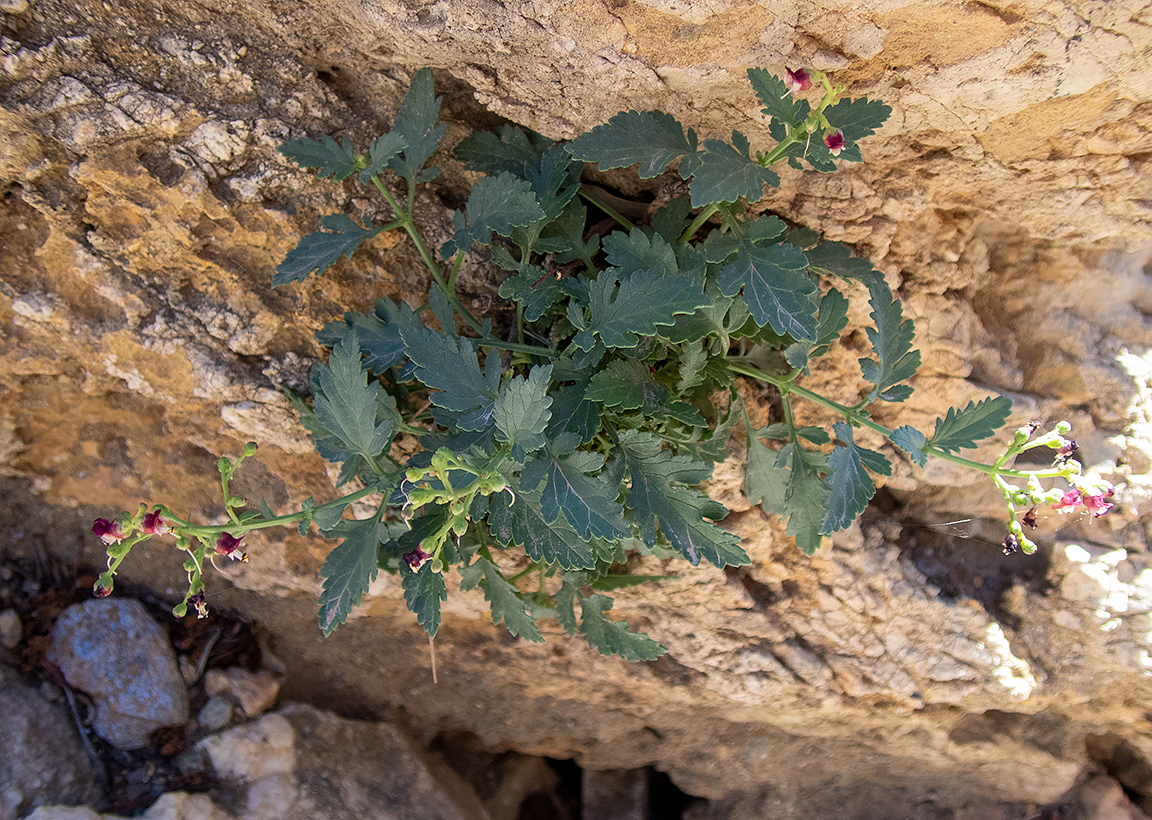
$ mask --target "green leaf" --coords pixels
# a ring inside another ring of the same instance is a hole
[[[769,325],[777,334],[790,336],[799,341],[812,341],[816,339],[817,320],[815,299],[817,288],[806,272],[807,260],[803,252],[788,243],[771,244],[764,248],[758,241],[765,233],[756,222],[751,225],[746,235],[741,238],[736,259],[722,269],[717,281],[723,296],[734,296],[743,288],[743,295],[753,319],[760,328]]]
[[[785,495],[785,513],[788,517],[787,533],[795,538],[798,547],[808,555],[813,555],[821,545],[821,527],[825,512],[825,502],[829,491],[826,483],[818,474],[825,466],[821,454],[808,451],[794,442],[788,444],[781,452],[780,461],[789,465],[790,474]]]
[[[570,637],[575,637],[578,633],[578,624],[575,612],[575,606],[577,599],[581,597],[577,589],[569,582],[568,573],[565,573],[565,581],[555,595],[555,617]]]
[[[543,560],[566,569],[592,569],[595,565],[595,555],[591,544],[578,536],[565,520],[560,519],[551,524],[546,521],[541,510],[541,496],[539,492],[531,492],[513,486],[515,497],[506,492],[490,496],[488,525],[494,537],[504,543],[513,543],[523,548],[533,561]]]
[[[820,534],[828,534],[842,530],[849,526],[866,507],[877,489],[864,467],[884,475],[891,475],[891,466],[883,454],[855,445],[851,426],[843,422],[838,422],[833,426],[837,436],[845,446],[835,448],[828,458],[829,479],[829,494],[826,502],[826,512],[821,525]]]
[[[435,392],[428,396],[433,405],[449,412],[435,414],[437,420],[449,427],[454,426],[462,430],[477,432],[485,430],[491,425],[500,381],[499,356],[490,356],[483,373],[480,368],[474,341],[466,338],[446,336],[422,325],[412,316],[401,325],[400,332],[411,361],[417,366],[416,377]]]
[[[317,178],[332,176],[336,181],[341,181],[359,170],[356,154],[349,139],[345,138],[338,144],[332,137],[325,135],[319,141],[305,138],[286,142],[277,149],[281,154],[301,167],[318,169]]]
[[[641,585],[645,583],[679,578],[682,576],[670,575],[638,575],[619,573],[614,573],[599,578],[592,582],[590,586],[597,591],[604,592]]]
[[[482,557],[478,557],[472,565],[461,569],[462,582],[461,589],[466,590],[474,588],[478,584],[482,585],[485,598],[490,604],[493,624],[498,624],[503,621],[505,626],[512,635],[534,642],[543,642],[543,638],[531,613],[529,604],[524,600],[519,590],[507,580],[493,563]]]
[[[704,559],[719,567],[747,565],[751,561],[739,545],[739,538],[713,523],[725,517],[727,509],[693,486],[711,477],[712,467],[682,455],[676,456],[662,449],[661,441],[650,433],[628,430],[622,434],[620,441],[631,483],[627,504],[634,511],[645,542],[651,546],[657,543],[657,525],[665,538],[694,566]]]
[[[892,112],[892,108],[880,101],[865,98],[842,99],[826,109],[825,114],[829,124],[843,132],[846,142],[854,143],[872,134],[882,126]]]
[[[926,444],[948,452],[956,452],[962,448],[975,448],[978,441],[990,437],[1005,424],[1011,412],[1013,404],[1011,400],[1005,396],[985,398],[978,403],[971,401],[961,410],[954,407],[949,409],[945,417],[936,419],[935,431]]]
[[[494,420],[497,428],[496,439],[512,445],[513,458],[518,461],[523,460],[527,454],[544,447],[548,439],[544,434],[551,417],[552,398],[547,395],[552,369],[551,365],[532,367],[527,380],[519,375],[503,385],[496,399],[494,410]]]
[[[657,111],[641,113],[632,110],[617,114],[605,123],[567,143],[565,147],[574,159],[589,162],[599,162],[598,169],[602,171],[630,166],[639,163],[639,178],[648,179],[657,176],[679,157],[696,151],[697,137],[691,128],[685,133],[683,126],[669,114]]]
[[[691,167],[692,179],[690,186],[692,207],[702,207],[711,203],[735,202],[743,196],[750,204],[758,201],[763,197],[765,185],[779,187],[780,179],[776,173],[752,160],[750,156],[750,145],[746,135],[733,129],[731,145],[721,140],[706,140],[702,151],[695,155],[695,160]]]
[[[309,525],[312,519],[312,513],[315,507],[313,498],[309,496],[302,504],[301,511],[307,514],[297,525],[297,529],[300,536],[307,536]]]
[[[600,427],[600,405],[585,398],[588,381],[585,377],[574,384],[561,387],[554,393],[550,424],[548,430],[548,436],[553,439],[566,432],[576,435],[581,443],[591,440]]]
[[[887,401],[904,401],[912,394],[912,387],[898,384],[913,376],[920,365],[920,352],[912,349],[915,334],[913,320],[902,320],[902,306],[884,282],[880,281],[870,286],[870,303],[873,308],[871,315],[876,327],[867,329],[867,334],[878,360],[862,358],[858,360],[864,377],[875,386],[869,395],[870,401],[877,398]]]
[[[561,215],[549,224],[543,233],[542,238],[563,243],[563,249],[555,251],[555,258],[558,263],[568,263],[580,259],[591,271],[596,268],[594,257],[599,249],[599,234],[593,233],[585,243],[584,234],[586,223],[586,208],[577,200],[573,200],[565,208]]]
[[[370,518],[341,524],[344,540],[329,553],[320,571],[320,576],[324,579],[319,601],[319,624],[324,636],[329,636],[336,627],[345,622],[352,608],[358,605],[379,571],[377,553],[379,542],[376,518]]]
[[[780,463],[780,451],[769,448],[760,441],[762,431],[750,431],[747,441],[747,460],[744,483],[745,495],[755,504],[759,503],[764,511],[782,515],[786,511],[785,494],[790,475],[788,468]]]
[[[527,169],[537,165],[542,154],[541,143],[546,147],[551,142],[535,134],[529,135],[524,129],[511,125],[503,125],[496,132],[484,131],[475,131],[461,141],[454,150],[455,157],[469,170],[490,174],[509,172],[525,178]]]
[[[408,146],[402,135],[395,132],[391,132],[382,136],[373,142],[369,149],[367,166],[360,174],[360,182],[366,185],[372,184],[372,178],[381,173],[387,166],[389,162]]]
[[[924,449],[927,444],[927,440],[923,434],[909,425],[904,425],[895,429],[889,439],[904,451],[922,468],[926,466],[927,460],[927,454]]]
[[[546,522],[553,524],[561,514],[582,538],[596,537],[611,540],[627,537],[631,531],[622,514],[623,510],[617,499],[620,490],[594,474],[603,467],[604,457],[597,453],[579,451],[561,456],[550,448],[545,456],[526,464],[521,474],[521,487],[533,491],[543,479],[544,485],[541,495],[541,508]]]
[[[608,348],[631,348],[638,344],[641,336],[654,336],[658,327],[672,325],[676,314],[687,314],[707,305],[709,301],[700,288],[690,277],[681,275],[669,277],[660,272],[637,271],[619,283],[615,272],[610,269],[602,272],[590,285],[591,321],[587,330],[582,330],[573,341],[583,349],[590,350],[593,344],[593,331]]]
[[[809,351],[809,356],[813,358],[823,355],[839,338],[848,321],[847,311],[849,306],[848,301],[839,291],[832,288],[821,298],[819,310],[815,346]]]
[[[870,286],[883,280],[882,275],[865,259],[853,256],[850,247],[838,242],[826,241],[819,243],[805,251],[808,263],[809,270],[816,274],[833,275],[845,280],[860,281]]]
[[[761,112],[779,122],[788,125],[797,125],[807,117],[810,109],[809,104],[803,100],[795,100],[781,79],[760,68],[752,68],[747,70],[747,76],[759,100],[764,107]]]
[[[537,265],[528,265],[521,271],[503,281],[499,286],[498,293],[502,298],[516,301],[523,307],[525,319],[529,322],[534,322],[540,319],[564,294],[557,280]]]
[[[316,508],[313,514],[312,519],[316,524],[319,530],[324,533],[334,530],[343,519],[343,513],[347,506],[347,503],[333,506],[323,506]]]
[[[315,232],[304,236],[277,267],[272,283],[273,287],[304,280],[313,270],[322,273],[343,256],[350,258],[352,254],[363,242],[379,233],[383,228],[364,228],[345,215],[334,214],[322,217],[321,224],[328,232]]]
[[[343,321],[329,322],[316,335],[317,342],[334,348],[350,330],[355,330],[360,340],[360,348],[365,355],[363,364],[364,368],[375,373],[382,373],[405,358],[405,348],[399,334],[399,326],[389,318],[395,311],[410,310],[407,305],[398,306],[390,300],[377,299],[374,316],[358,312],[347,312]]]
[[[649,236],[641,228],[634,228],[628,234],[617,230],[604,238],[603,246],[608,263],[621,270],[620,277],[626,276],[636,271],[643,270],[652,273],[657,272],[667,275],[675,275],[678,271],[678,265],[675,253],[671,245],[658,234]]]
[[[409,610],[415,614],[417,621],[425,630],[430,637],[435,638],[441,619],[440,602],[447,599],[447,591],[443,575],[432,570],[433,562],[428,560],[417,572],[405,567],[401,567],[401,583],[406,604]]]
[[[704,382],[704,369],[709,359],[708,350],[698,343],[689,343],[682,348],[678,368],[679,376],[676,387],[676,393],[681,396],[687,393]]]
[[[446,125],[437,123],[441,100],[434,96],[434,82],[431,69],[421,69],[414,78],[393,124],[392,132],[398,134],[404,141],[406,146],[400,155],[388,161],[388,167],[403,178],[420,182],[431,180],[439,174],[439,169],[433,167],[421,173],[421,169],[435,151],[446,130]]]
[[[337,344],[327,364],[318,364],[314,369],[314,376],[321,390],[314,397],[314,410],[318,420],[340,443],[346,452],[342,458],[330,459],[344,461],[348,456],[358,455],[366,459],[373,459],[381,453],[390,440],[394,427],[389,419],[377,423],[379,404],[379,386],[374,382],[369,383],[362,367],[358,335],[353,329]]]
[[[468,251],[474,243],[490,244],[493,233],[505,236],[511,235],[513,228],[526,225],[545,218],[545,214],[538,203],[529,183],[506,172],[494,177],[484,177],[473,186],[466,205],[467,216],[457,211],[453,222],[454,236],[440,248],[443,255],[450,257],[459,251]]]
[[[604,613],[611,609],[613,604],[613,600],[603,595],[595,594],[589,597],[580,596],[581,615],[580,632],[586,639],[590,645],[604,655],[617,655],[629,661],[652,661],[667,653],[667,648],[652,640],[647,634],[630,632],[624,623],[607,618]]]
[[[642,408],[646,414],[654,414],[669,397],[669,389],[654,381],[648,368],[639,362],[616,358],[603,370],[593,376],[585,393],[585,398],[611,408],[630,410]]]

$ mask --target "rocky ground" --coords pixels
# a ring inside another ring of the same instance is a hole
[[[381,720],[281,700],[279,688],[292,667],[271,650],[258,627],[218,612],[205,619],[173,618],[162,603],[148,593],[98,600],[88,593],[94,576],[80,575],[73,583],[54,576],[50,566],[4,564],[0,573],[0,820],[95,820],[137,816],[152,820],[303,820],[344,817],[421,820],[760,820],[793,815],[780,799],[773,805],[751,797],[712,802],[683,793],[667,776],[652,769],[601,771],[580,768],[576,763],[484,748],[474,736],[446,734],[419,743],[419,705]],[[1103,762],[1084,770],[1073,788],[1049,805],[995,801],[963,807],[910,806],[903,816],[960,820],[1145,820],[1116,777],[1125,777],[1118,760],[1110,774]],[[842,817],[873,817],[864,806],[845,805]]]

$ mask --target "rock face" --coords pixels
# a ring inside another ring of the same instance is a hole
[[[15,680],[0,666],[0,800],[0,820],[16,820],[40,805],[84,802],[97,796],[95,780],[74,726],[60,706],[46,701],[32,688]]]
[[[103,738],[120,749],[135,749],[146,745],[152,731],[162,727],[181,725],[189,719],[189,707],[184,682],[179,673],[175,656],[163,632],[138,601],[126,599],[102,599],[76,604],[65,610],[56,622],[47,659],[59,667],[69,685],[92,695],[96,708],[93,728]]]
[[[403,708],[422,732],[471,731],[485,743],[622,771],[653,763],[689,793],[812,812],[860,799],[879,818],[925,802],[958,808],[988,796],[1044,802],[1065,790],[1094,753],[1085,738],[1115,737],[1138,758],[1151,752],[1147,517],[1152,511],[1152,345],[1148,163],[1152,144],[1152,35],[1145,3],[1035,0],[1011,4],[607,0],[600,2],[538,0],[282,4],[37,1],[6,4],[0,38],[0,472],[10,478],[4,550],[46,550],[74,562],[102,565],[100,546],[80,524],[148,499],[215,521],[222,513],[214,462],[254,438],[262,447],[236,477],[236,491],[281,511],[330,492],[331,481],[278,388],[305,389],[319,326],[382,295],[422,301],[428,285],[411,246],[382,237],[324,278],[271,292],[271,269],[323,213],[389,218],[378,204],[294,170],[274,150],[283,139],[331,132],[363,141],[385,129],[412,73],[433,65],[451,125],[448,144],[499,115],[555,138],[571,136],[625,108],[664,108],[708,138],[739,128],[761,149],[768,137],[743,71],[812,65],[895,109],[886,127],[864,145],[866,162],[827,176],[787,169],[766,207],[853,245],[899,286],[925,357],[912,400],[876,420],[924,428],[943,407],[999,390],[1017,399],[1017,421],[1071,419],[1086,462],[1121,485],[1122,514],[1089,532],[1049,531],[1042,556],[1004,560],[981,529],[997,494],[976,476],[944,467],[898,469],[886,487],[905,524],[867,521],[813,560],[794,551],[778,523],[750,510],[731,516],[755,563],[739,572],[693,571],[654,590],[621,593],[616,611],[672,647],[667,659],[641,666],[601,658],[553,631],[544,647],[509,643],[489,624],[479,599],[454,592],[437,645],[442,680],[431,686],[424,639],[388,578],[379,582],[354,621],[322,643],[315,622],[316,571],[329,545],[277,532],[249,539],[250,565],[230,567],[209,598],[264,621],[279,654],[293,659],[285,694],[351,709]],[[122,575],[170,596],[184,577],[162,544],[138,546]],[[419,202],[418,216],[436,235],[465,191],[463,170],[445,153],[442,187]],[[814,375],[815,385],[854,402],[858,351],[848,350]],[[462,273],[462,287],[480,306],[495,298],[492,277],[479,267]],[[910,513],[929,521],[975,518],[961,539],[911,526]],[[1152,782],[1124,783],[1152,797]]]

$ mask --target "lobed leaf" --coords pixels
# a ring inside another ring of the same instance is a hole
[[[710,303],[698,285],[688,275],[666,276],[660,272],[637,271],[620,282],[611,269],[602,272],[590,285],[590,302],[591,320],[587,329],[577,334],[575,343],[585,350],[591,350],[594,332],[608,348],[634,348],[643,336],[656,335],[658,327],[672,325],[677,314],[688,314]]]
[[[416,378],[435,391],[429,398],[433,405],[446,411],[438,416],[446,425],[473,432],[483,431],[491,425],[500,381],[499,356],[489,357],[484,372],[481,371],[474,342],[468,338],[447,336],[424,326],[412,316],[400,326],[400,333],[410,359],[416,367]]]
[[[283,143],[277,151],[301,167],[318,169],[317,177],[322,179],[331,176],[337,181],[342,181],[360,169],[357,156],[350,141],[345,137],[340,144],[331,137],[326,135],[319,140],[303,138]]]
[[[843,422],[838,422],[832,426],[837,436],[845,445],[835,448],[828,458],[828,479],[829,493],[825,503],[826,511],[820,530],[820,534],[828,534],[842,530],[849,526],[865,508],[877,490],[865,467],[883,475],[891,475],[891,466],[885,457],[879,453],[859,446],[855,443],[851,426]]]
[[[414,571],[406,566],[401,566],[401,583],[406,604],[409,610],[414,613],[418,622],[433,639],[436,635],[441,619],[440,603],[448,598],[443,574],[433,570],[433,563],[429,560],[418,570]]]
[[[692,207],[701,207],[713,203],[738,201],[742,197],[750,204],[760,200],[764,193],[764,186],[779,187],[780,179],[775,172],[751,159],[749,140],[740,131],[732,130],[732,145],[720,140],[706,140],[702,152],[697,153],[691,166],[692,176],[690,187]]]
[[[734,296],[741,291],[753,319],[760,328],[769,325],[778,334],[791,336],[798,341],[813,341],[816,337],[817,320],[815,299],[817,288],[805,271],[808,263],[804,253],[788,243],[771,244],[765,247],[758,243],[760,229],[752,228],[740,241],[736,258],[722,269],[717,281],[723,296]]]
[[[790,474],[788,468],[780,463],[780,451],[769,448],[759,440],[763,432],[750,429],[747,439],[747,459],[744,482],[744,490],[746,495],[753,504],[760,504],[764,511],[781,515],[785,513],[785,496]]]
[[[496,399],[494,409],[494,420],[497,428],[496,439],[512,445],[512,456],[518,461],[523,460],[527,454],[543,448],[548,440],[544,434],[551,417],[552,398],[547,395],[552,369],[551,365],[532,367],[527,379],[517,376],[503,385]]]
[[[821,545],[821,529],[826,510],[825,504],[829,491],[826,483],[818,474],[824,467],[822,455],[804,449],[795,441],[785,446],[780,455],[781,463],[787,463],[790,473],[785,494],[785,514],[788,518],[787,533],[795,538],[798,547],[808,555],[813,555]]]
[[[441,247],[441,253],[449,257],[458,252],[467,252],[474,243],[489,244],[494,233],[504,236],[510,236],[514,227],[524,226],[545,218],[545,214],[538,203],[529,183],[506,172],[494,177],[484,177],[473,186],[466,205],[467,215],[457,211],[453,221],[454,232],[453,237]]]
[[[889,439],[904,451],[922,468],[926,466],[927,460],[927,454],[924,449],[927,444],[927,440],[923,434],[909,425],[904,425],[895,429]]]
[[[345,622],[353,607],[358,605],[378,573],[378,549],[379,543],[377,522],[375,518],[346,523],[339,531],[345,539],[327,555],[319,574],[324,579],[319,601],[319,624],[324,636],[329,636],[336,627]]]
[[[612,608],[613,600],[597,593],[589,597],[580,596],[581,618],[579,631],[593,648],[606,655],[617,655],[626,660],[635,661],[652,661],[667,653],[667,648],[652,640],[647,634],[630,632],[624,623],[607,618],[604,613]]]
[[[381,173],[396,156],[407,147],[407,143],[401,134],[394,132],[390,132],[373,141],[369,149],[367,166],[360,173],[360,181],[366,185],[372,184],[372,178]]]
[[[527,490],[535,490],[543,480],[544,485],[541,491],[541,508],[546,522],[553,525],[561,513],[581,538],[595,537],[614,540],[626,537],[632,533],[622,514],[624,509],[616,499],[619,494],[618,484],[614,485],[593,474],[603,467],[604,457],[597,453],[578,451],[563,455],[550,448],[544,456],[526,464],[521,474],[521,487]]]
[[[779,123],[791,126],[798,125],[809,115],[810,107],[807,101],[794,99],[783,80],[761,68],[752,68],[747,70],[747,76],[759,100],[764,107],[761,112]]]
[[[870,286],[870,303],[873,308],[871,315],[876,327],[866,330],[877,360],[861,358],[859,362],[864,378],[876,386],[870,394],[871,399],[879,398],[885,401],[905,401],[912,393],[912,387],[898,384],[914,375],[920,365],[920,351],[912,349],[915,334],[913,321],[902,319],[902,309],[900,301],[893,298],[891,291],[882,280]]]
[[[860,281],[870,286],[883,280],[882,276],[868,260],[854,256],[848,246],[838,242],[824,241],[817,244],[805,251],[809,268],[813,273],[836,276],[842,279]]]
[[[694,566],[704,559],[719,567],[748,565],[751,560],[739,545],[739,538],[713,523],[728,514],[726,508],[693,486],[711,477],[712,468],[685,456],[675,456],[663,450],[660,440],[650,433],[628,430],[619,438],[631,484],[626,504],[634,511],[645,542],[652,547],[657,543],[657,529]]]
[[[527,491],[511,482],[515,496],[505,492],[490,496],[488,526],[494,537],[504,543],[513,543],[523,548],[532,560],[554,563],[565,569],[592,569],[595,565],[595,555],[591,544],[578,536],[565,520],[557,520],[550,524],[545,520],[541,507],[541,496],[539,492]]]
[[[600,171],[626,167],[639,163],[639,178],[648,179],[657,176],[679,157],[697,151],[697,136],[690,127],[686,132],[681,124],[670,114],[658,111],[644,112],[628,111],[619,113],[603,124],[567,143],[565,147],[574,159],[589,162],[597,162]]]
[[[411,181],[428,181],[439,174],[439,169],[433,167],[421,172],[425,164],[437,148],[446,131],[446,125],[437,122],[442,99],[434,96],[434,82],[431,70],[426,68],[418,72],[414,78],[393,124],[392,132],[398,134],[405,143],[405,147],[399,155],[389,160],[388,167],[402,177]]]
[[[304,280],[313,270],[322,273],[343,256],[349,257],[363,242],[379,233],[383,228],[364,228],[345,215],[336,214],[323,217],[320,224],[328,231],[314,232],[304,236],[277,267],[272,283],[273,287]]]
[[[388,444],[394,428],[393,422],[387,419],[377,423],[379,404],[379,386],[374,382],[369,382],[362,366],[358,335],[355,330],[350,330],[337,344],[327,364],[317,364],[313,372],[321,391],[314,396],[314,410],[319,421],[343,446],[349,455],[358,455],[369,460],[379,455]]]
[[[538,643],[544,641],[531,611],[530,605],[524,600],[519,590],[507,580],[492,562],[482,557],[478,557],[470,566],[461,568],[461,589],[466,590],[482,585],[485,598],[490,604],[493,625],[498,624],[502,621],[511,634]]]
[[[978,403],[971,401],[961,410],[954,407],[949,409],[945,417],[936,419],[935,431],[926,444],[948,452],[956,452],[962,448],[975,448],[978,441],[994,435],[997,430],[1005,424],[1012,409],[1013,402],[1005,396],[985,398]]]

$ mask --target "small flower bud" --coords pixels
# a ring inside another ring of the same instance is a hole
[[[823,140],[825,145],[833,156],[837,156],[842,152],[845,147],[845,139],[842,131],[838,130],[834,132],[826,133]]]
[[[104,598],[109,596],[113,589],[113,581],[110,573],[101,574],[93,587],[93,593],[96,598]]]
[[[254,455],[258,450],[258,446],[256,442],[248,442],[245,446],[243,452],[244,457],[250,457]]]
[[[1019,539],[1014,535],[1010,533],[1005,538],[1002,545],[1003,554],[1010,555],[1017,553],[1019,551],[1020,545]]]
[[[811,88],[813,84],[809,72],[805,69],[801,68],[794,72],[790,69],[786,68],[785,84],[790,92],[795,93],[805,91]]]
[[[94,521],[92,529],[94,534],[98,536],[104,544],[109,545],[118,543],[128,536],[122,529],[119,521],[113,522],[103,518],[99,518]]]
[[[1054,431],[1060,435],[1064,435],[1070,432],[1073,426],[1067,421],[1061,421],[1054,426]]]

